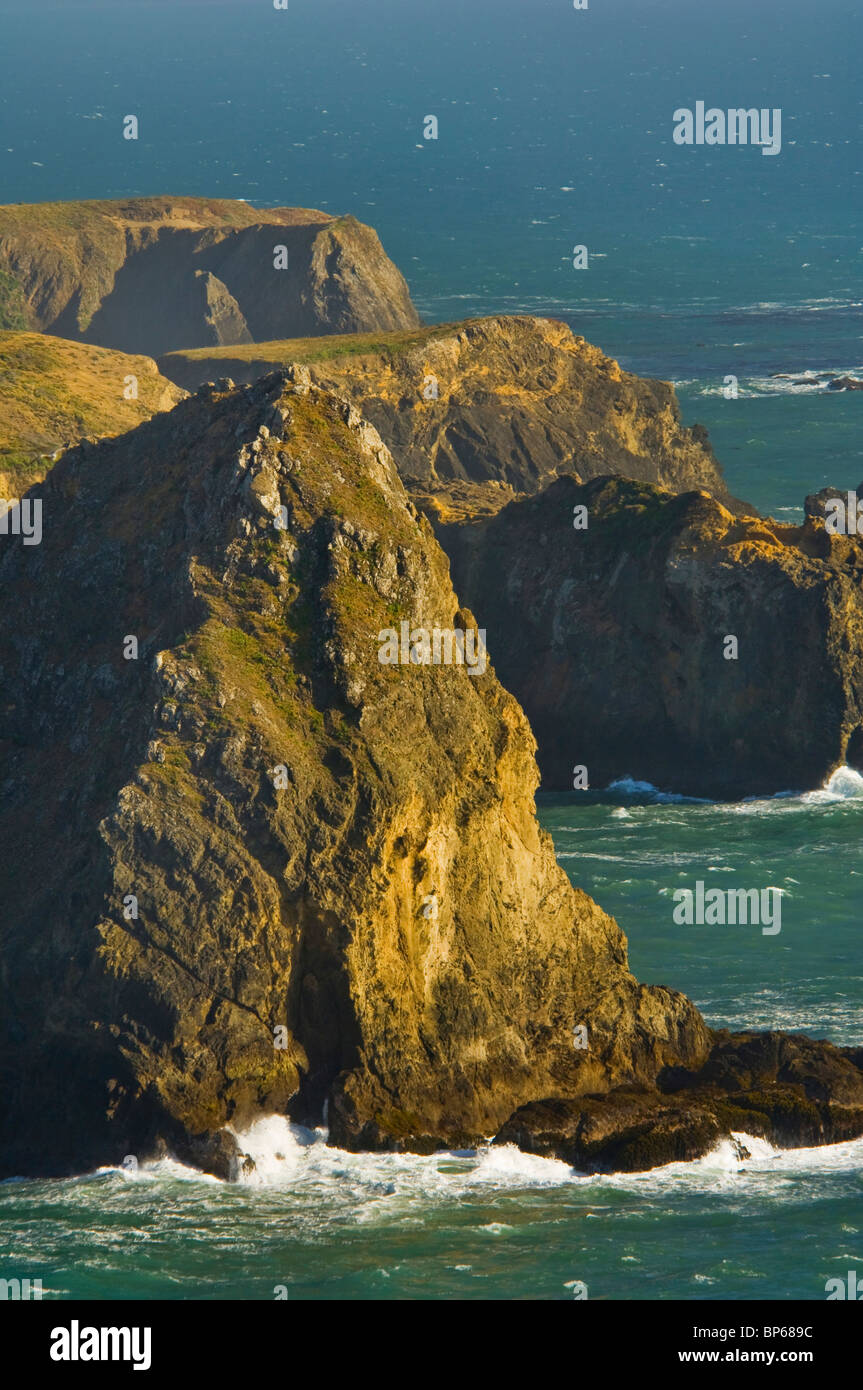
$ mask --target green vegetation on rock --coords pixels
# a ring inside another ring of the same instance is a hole
[[[25,300],[20,285],[13,275],[6,271],[0,270],[0,331],[24,330],[27,325]]]

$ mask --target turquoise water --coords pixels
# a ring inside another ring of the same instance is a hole
[[[296,204],[353,214],[374,224],[430,322],[505,311],[561,317],[632,370],[679,382],[685,418],[708,425],[734,493],[787,520],[799,519],[804,493],[830,483],[854,488],[863,478],[862,394],[832,394],[768,382],[774,373],[859,371],[863,365],[861,235],[863,91],[858,78],[863,16],[858,0],[728,0],[716,8],[683,0],[597,0],[584,13],[559,0],[298,0],[278,13],[264,0],[45,0],[35,45],[32,0],[0,0],[0,185],[3,201],[120,197],[171,192],[246,199],[256,205]],[[700,100],[782,108],[783,148],[775,159],[750,148],[683,149],[672,142],[673,111]],[[125,114],[140,117],[139,141],[121,139]],[[589,246],[589,270],[572,269],[575,244]],[[423,140],[424,115],[439,117],[439,140]],[[737,402],[720,395],[728,373],[741,381]]]
[[[825,1281],[863,1263],[863,1144],[755,1157],[741,1168],[729,1152],[641,1176],[595,1180],[573,1178],[565,1167],[504,1150],[478,1159],[351,1157],[315,1144],[291,1148],[282,1140],[291,1171],[278,1186],[252,1188],[215,1184],[164,1170],[129,1179],[111,1171],[73,1182],[5,1184],[0,1192],[4,1231],[3,1276],[42,1277],[45,1298],[126,1299],[273,1299],[280,1284],[292,1299],[570,1299],[572,1280],[586,1283],[589,1299],[823,1298]]]
[[[628,937],[632,970],[639,979],[678,988],[694,1000],[713,1026],[779,1028],[810,1033],[845,1046],[863,1041],[863,958],[859,906],[863,891],[863,778],[846,770],[831,779],[831,790],[730,804],[685,802],[649,793],[573,794],[569,803],[542,802],[542,820],[553,835],[559,858],[571,878],[621,921]],[[694,887],[700,879],[709,888],[774,888],[781,891],[781,931],[765,935],[759,925],[679,926],[673,922],[674,890]]]
[[[677,382],[685,420],[706,423],[733,492],[785,520],[798,519],[803,495],[828,483],[852,487],[863,479],[862,397],[793,384],[805,372],[863,373],[859,52],[863,17],[858,0],[729,0],[715,7],[674,0],[593,0],[584,14],[560,0],[291,0],[288,13],[245,0],[44,0],[35,43],[32,0],[0,0],[0,174],[4,201],[189,193],[348,211],[375,225],[429,321],[508,311],[561,317],[632,370]],[[0,1275],[42,1278],[46,1297],[271,1299],[279,1285],[294,1299],[415,1298],[569,1299],[580,1280],[592,1299],[824,1298],[824,1281],[863,1265],[863,1143],[779,1155],[760,1143],[742,1165],[730,1151],[644,1175],[589,1179],[510,1150],[430,1158],[339,1154],[318,1136],[272,1123],[244,1140],[266,1182],[226,1187],[168,1162],[130,1176],[112,1169],[63,1182],[17,1181],[0,1185]],[[828,791],[731,806],[685,803],[634,790],[542,801],[540,811],[568,874],[621,920],[638,978],[685,990],[714,1025],[796,1028],[843,1043],[863,1042],[860,894],[863,795],[849,776]],[[752,150],[680,150],[671,143],[671,112],[699,100],[783,108],[784,152],[771,160]],[[701,879],[711,886],[782,889],[782,932],[768,938],[752,927],[675,927],[671,894]],[[140,141],[121,140],[124,114],[140,116]],[[439,142],[421,140],[425,114],[440,116]],[[589,246],[590,271],[572,270],[572,246]],[[722,397],[725,375],[738,376],[738,400]]]
[[[470,1155],[352,1155],[325,1147],[324,1137],[271,1118],[243,1139],[258,1164],[255,1184],[225,1185],[167,1161],[130,1175],[111,1168],[70,1181],[15,1181],[0,1185],[4,1277],[42,1277],[46,1298],[272,1299],[279,1285],[294,1299],[571,1299],[573,1280],[587,1285],[589,1299],[822,1299],[826,1280],[863,1263],[863,1142],[783,1153],[751,1140],[752,1158],[741,1163],[726,1145],[701,1161],[639,1175],[581,1178],[562,1163],[532,1158],[508,1147]],[[858,909],[863,862],[863,780],[845,773],[826,792],[727,806],[669,800],[648,791],[624,791],[543,801],[540,813],[569,875],[618,916],[629,936],[632,966],[640,978],[686,990],[714,1025],[774,1027],[808,1031],[841,1043],[860,1042],[863,1001]],[[768,938],[756,927],[678,927],[672,921],[672,892],[699,879],[726,887],[782,888],[781,932]]]

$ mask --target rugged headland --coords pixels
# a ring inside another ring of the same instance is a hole
[[[403,277],[385,253],[376,232],[351,216],[335,217],[319,211],[293,208],[256,209],[243,202],[189,197],[146,197],[127,200],[0,205],[0,328],[37,330],[130,353],[153,356],[178,348],[249,342],[287,336],[407,329],[420,324]]]
[[[585,479],[613,472],[680,492],[702,487],[734,506],[704,430],[682,426],[675,391],[668,383],[643,379],[622,370],[618,363],[556,320],[499,316],[396,334],[335,337],[324,340],[262,343],[244,348],[174,352],[159,359],[161,373],[191,391],[206,381],[223,376],[248,383],[267,371],[297,360],[307,365],[314,383],[345,395],[380,430],[413,497],[429,514],[443,519],[496,510],[517,494],[533,494],[564,473]]]
[[[44,506],[42,545],[3,538],[0,691],[2,947],[0,953],[0,1174],[66,1171],[165,1149],[227,1177],[245,1161],[232,1132],[263,1112],[319,1121],[326,1107],[332,1143],[354,1148],[432,1149],[497,1137],[599,1168],[643,1166],[705,1151],[744,1119],[781,1143],[813,1143],[863,1133],[862,1056],[804,1039],[715,1035],[681,994],[634,980],[619,926],[566,878],[534,816],[535,744],[523,712],[489,667],[421,660],[382,664],[381,632],[419,629],[474,632],[476,620],[452,590],[446,556],[404,488],[387,447],[349,401],[313,385],[299,366],[241,389],[220,382],[119,438],[67,452],[36,491]]]
[[[561,478],[538,496],[513,502],[496,515],[436,528],[452,562],[455,589],[476,614],[500,678],[524,706],[537,740],[544,788],[572,789],[574,767],[586,767],[593,788],[628,775],[680,793],[724,799],[819,786],[841,764],[863,767],[863,539],[856,535],[830,535],[817,514],[800,527],[733,513],[704,491],[677,495],[616,476],[583,483]]]
[[[65,455],[46,479],[42,546],[11,545],[1,567],[7,618],[0,651],[3,679],[4,840],[3,1171],[43,1153],[74,1166],[112,1150],[142,1153],[160,1140],[203,1157],[223,1126],[271,1108],[319,1118],[326,1099],[333,1138],[353,1146],[454,1144],[495,1132],[519,1102],[637,1079],[647,1083],[672,1060],[696,1064],[707,1051],[705,1025],[683,997],[634,982],[618,926],[566,880],[533,816],[533,741],[522,712],[489,670],[472,675],[465,665],[381,665],[378,632],[406,619],[445,629],[474,627],[451,590],[446,559],[404,491],[387,449],[347,402],[276,376],[248,390],[206,391],[121,439]],[[589,1020],[595,1042],[587,1055],[573,1051],[573,1026]],[[138,659],[125,659],[129,636],[137,637]]]

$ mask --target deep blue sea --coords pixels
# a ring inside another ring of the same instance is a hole
[[[826,374],[863,373],[863,111],[858,73],[863,21],[859,0],[650,0],[591,0],[585,12],[562,0],[300,0],[277,12],[267,0],[42,0],[36,25],[32,1],[0,0],[0,202],[190,193],[350,212],[375,225],[430,322],[504,311],[561,317],[632,370],[676,382],[685,419],[706,424],[733,491],[784,520],[798,517],[805,492],[863,480],[863,393],[827,392]],[[863,1266],[863,1143],[783,1154],[757,1142],[743,1164],[730,1150],[647,1174],[594,1180],[508,1149],[428,1158],[349,1155],[327,1148],[323,1137],[269,1120],[245,1141],[259,1159],[256,1183],[229,1187],[167,1163],[129,1175],[110,1168],[67,1182],[14,1181],[0,1187],[2,1276],[42,1277],[47,1296],[272,1299],[279,1284],[294,1298],[568,1299],[579,1279],[597,1299],[823,1298],[826,1279]],[[688,802],[633,786],[540,802],[564,869],[622,922],[638,978],[685,990],[714,1025],[784,1027],[847,1043],[863,1041],[863,955],[860,944],[863,782],[845,773],[824,789],[787,787],[788,796],[730,806]],[[701,878],[711,885],[781,889],[783,929],[680,927],[672,921],[672,892]],[[671,140],[674,110],[706,105],[782,109],[783,146],[774,159],[751,147],[679,147]],[[140,140],[122,140],[124,115],[139,116]],[[573,246],[588,246],[588,270],[573,269]],[[422,138],[428,114],[439,117],[438,141]],[[736,400],[722,393],[728,376],[738,379]]]

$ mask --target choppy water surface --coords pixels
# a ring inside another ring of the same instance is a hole
[[[862,393],[828,393],[822,374],[861,374],[859,5],[853,0],[784,0],[781,25],[769,8],[737,0],[715,10],[686,1],[607,0],[582,15],[556,0],[441,0],[434,7],[332,0],[279,13],[246,3],[170,5],[171,44],[159,22],[137,27],[130,47],[128,8],[89,0],[52,9],[34,48],[32,4],[8,2],[0,64],[5,104],[16,120],[3,142],[4,199],[28,201],[184,192],[351,212],[376,226],[430,322],[500,312],[559,316],[635,372],[678,382],[685,420],[707,424],[733,491],[782,519],[798,520],[804,493],[863,480]],[[511,1150],[433,1157],[354,1156],[328,1149],[321,1137],[270,1121],[245,1141],[258,1155],[258,1182],[228,1187],[167,1162],[131,1175],[108,1169],[67,1181],[0,1184],[0,1277],[42,1277],[46,1297],[271,1299],[282,1284],[292,1299],[419,1298],[568,1299],[580,1279],[592,1298],[823,1298],[825,1280],[863,1266],[863,1144],[779,1154],[756,1142],[742,1166],[729,1150],[644,1175],[593,1180]],[[540,804],[566,870],[622,922],[638,978],[685,990],[715,1025],[797,1028],[844,1043],[863,1041],[860,886],[863,863],[863,785],[846,773],[824,791],[727,806],[686,802],[634,787]],[[756,150],[680,150],[671,143],[672,111],[699,98],[785,108],[783,156],[764,160]],[[782,932],[767,938],[755,927],[676,927],[672,893],[699,880],[725,888],[782,888]],[[133,148],[119,136],[122,111],[141,111],[142,139]],[[440,115],[440,141],[421,139],[427,111]],[[572,269],[574,243],[590,246],[588,273]],[[737,399],[724,395],[727,375],[737,377]]]
[[[274,1299],[280,1285],[292,1299],[571,1299],[575,1280],[587,1285],[590,1299],[825,1298],[825,1280],[863,1266],[863,1142],[781,1154],[759,1140],[747,1141],[753,1157],[741,1164],[727,1145],[701,1160],[644,1174],[596,1178],[577,1176],[565,1164],[529,1157],[509,1147],[477,1153],[429,1156],[353,1155],[326,1147],[325,1137],[270,1118],[243,1138],[258,1165],[253,1180],[232,1187],[166,1161],[130,1174],[110,1168],[69,1181],[14,1181],[0,1185],[4,1276],[42,1277],[46,1298]],[[611,792],[543,802],[541,814],[568,872],[618,916],[630,936],[632,964],[640,978],[685,989],[715,1025],[802,1028],[844,1043],[863,1038],[859,903],[863,782],[846,772],[822,792],[730,805],[688,802],[631,784]],[[782,931],[772,938],[751,927],[677,927],[671,919],[672,892],[700,878],[726,887],[782,887]]]

